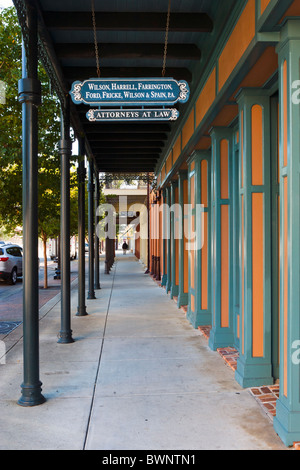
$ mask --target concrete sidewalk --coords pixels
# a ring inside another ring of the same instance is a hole
[[[101,267],[101,290],[96,291],[97,300],[86,300],[88,317],[76,317],[77,301],[77,280],[72,283],[72,324],[74,343],[67,345],[57,344],[57,335],[60,329],[60,296],[56,296],[40,310],[40,369],[46,403],[38,407],[24,408],[17,405],[22,379],[22,326],[4,338],[7,352],[6,363],[0,365],[0,450],[189,450],[246,449],[275,450],[286,449],[276,434],[271,423],[248,391],[243,389],[235,382],[233,373],[218,354],[210,350],[200,332],[192,328],[181,311],[144,271],[142,265],[132,256],[119,256],[110,275],[104,275]]]

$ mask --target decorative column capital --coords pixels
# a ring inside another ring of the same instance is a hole
[[[198,160],[202,160],[200,159],[206,158],[206,159],[211,157],[211,151],[209,150],[195,150],[190,156],[187,160],[187,164],[189,165],[195,161]]]
[[[35,105],[35,106],[39,106],[41,103],[41,84],[39,80],[30,78],[22,78],[24,79],[19,80],[18,85],[19,97],[19,101],[21,104],[24,103],[29,102]]]
[[[61,155],[66,155],[70,156],[72,153],[72,143],[71,139],[61,139],[59,145],[59,150]]]

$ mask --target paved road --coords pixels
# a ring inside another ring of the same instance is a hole
[[[0,321],[22,321],[22,317],[23,313],[22,309],[23,295],[23,285],[22,280],[18,280],[17,285],[11,286],[4,282],[0,282]],[[49,260],[48,265],[48,289],[44,289],[44,266],[41,262],[39,274],[39,300],[40,308],[48,301],[60,292],[60,280],[54,280],[55,271],[57,264],[54,262]],[[76,260],[71,262],[71,280],[75,279],[78,274],[78,263]]]

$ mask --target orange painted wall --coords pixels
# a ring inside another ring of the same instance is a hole
[[[229,327],[229,206],[222,204],[221,207],[221,327]],[[221,180],[220,183],[220,193],[221,199],[229,199],[229,142],[224,138],[220,143],[220,176]]]
[[[188,293],[189,285],[188,263],[188,259],[189,253],[187,247],[188,240],[187,238],[187,234],[184,225],[184,293]],[[188,204],[188,180],[184,180],[183,185],[183,200],[184,204]]]
[[[201,122],[216,97],[216,68],[214,68],[212,72],[208,78],[202,90],[196,103],[196,126],[198,126]]]
[[[288,353],[287,349],[288,341],[288,179],[286,176],[284,179],[284,201],[283,203],[284,207],[283,224],[284,222],[283,256],[283,331],[283,354],[284,358],[283,363],[284,363],[283,372],[283,391],[285,396],[287,397],[287,380],[288,374],[287,370],[288,358]]]
[[[229,327],[229,205],[221,205],[221,327]]]
[[[180,134],[176,141],[174,146],[173,149],[173,166],[180,155],[181,153],[181,134]]]
[[[191,282],[191,286],[194,290],[195,286],[195,272],[194,274],[195,266],[195,251],[191,250],[190,251],[190,268]],[[190,195],[191,199],[190,202],[193,208],[195,207],[195,178],[193,174],[190,179]],[[190,225],[190,229],[192,233],[195,233],[195,216],[193,215],[191,216]]]
[[[185,147],[192,136],[194,132],[195,128],[194,124],[195,116],[194,108],[191,112],[187,121],[183,128],[182,133],[182,148],[186,148]]]
[[[166,174],[168,174],[171,170],[173,164],[172,161],[172,151],[171,151],[166,161]]]
[[[244,236],[245,232],[244,227],[244,195],[241,195],[241,317],[242,315],[241,321],[242,325],[241,326],[242,331],[241,338],[241,346],[242,354],[246,353],[245,352],[244,336],[245,320],[244,310],[245,288],[245,277],[244,273],[245,259],[245,251]]]
[[[252,185],[263,185],[263,138],[262,134],[263,126],[263,111],[261,106],[257,105],[252,107],[251,115],[252,113]]]
[[[300,16],[300,4],[299,0],[294,0],[294,1],[289,8],[288,8],[283,17],[280,21],[280,23],[282,23],[286,17],[291,17],[296,16],[294,17]]]
[[[205,310],[208,308],[208,214],[207,212],[203,214],[202,224],[203,222],[204,226],[202,234],[204,238],[201,253],[201,308]],[[208,206],[208,164],[206,160],[202,160],[201,165],[201,203],[206,209]]]
[[[252,194],[252,331],[252,351],[253,357],[264,357],[264,194],[256,192]],[[251,111],[251,121],[252,129],[251,133],[252,147],[251,159],[252,175],[252,185],[263,185],[264,181],[263,170],[263,111],[261,106],[255,104]]]
[[[252,351],[253,357],[264,357],[264,251],[264,214],[263,216],[264,209],[263,207],[264,203],[262,193],[253,193],[252,196],[252,314],[253,328]]]
[[[232,72],[255,36],[255,0],[248,0],[248,1],[235,27],[222,52],[219,59],[219,78],[218,89],[221,90]]]
[[[221,199],[228,199],[229,197],[229,184],[228,180],[229,172],[229,150],[228,141],[224,139],[220,142],[220,153],[221,157],[220,162],[221,184],[220,192],[221,194]]]
[[[261,15],[263,14],[269,4],[271,0],[261,0]]]

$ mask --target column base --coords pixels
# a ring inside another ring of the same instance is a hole
[[[167,294],[171,291],[172,285],[172,283],[171,282],[167,280],[166,286],[166,290]]]
[[[274,418],[273,423],[274,429],[283,442],[287,446],[292,446],[294,442],[300,442],[300,412],[295,412],[291,411],[281,402],[279,397],[276,403],[276,415]]]
[[[86,310],[86,306],[82,307],[78,307],[78,309],[76,315],[77,316],[87,316],[88,314]]]
[[[74,339],[72,337],[72,330],[68,330],[70,331],[63,332],[61,331],[58,336],[58,338],[59,338],[57,342],[60,344],[69,344],[74,343]]]
[[[271,385],[274,383],[274,379],[272,376],[272,368],[271,364],[246,364],[240,356],[237,361],[237,368],[235,374],[235,379],[239,384],[243,388],[256,387],[258,386]]]
[[[100,290],[101,289],[100,282],[99,284],[95,284],[94,287],[95,290]]]
[[[199,326],[204,326],[211,325],[211,314],[205,311],[197,312],[192,312],[189,305],[187,313],[187,319],[196,330]]]
[[[188,294],[186,293],[179,293],[178,296],[178,301],[177,303],[179,309],[181,306],[188,305]]]
[[[87,298],[89,300],[95,300],[96,299],[95,294],[94,292],[90,292],[92,293],[88,293]]]
[[[41,390],[42,383],[39,381],[37,385],[27,386],[26,387],[23,383],[21,386],[22,391],[22,395],[21,398],[17,401],[18,405],[25,407],[31,407],[40,405],[46,402],[46,401],[45,397],[41,394],[42,388]]]
[[[208,344],[211,350],[215,351],[219,348],[228,347],[234,347],[234,335],[232,331],[230,329],[226,328],[219,329],[218,331],[213,327],[210,332],[209,342]]]
[[[161,279],[161,285],[162,287],[166,286],[167,282],[167,276],[168,275],[164,274]]]
[[[179,286],[177,285],[172,285],[171,287],[171,291],[170,296],[172,300],[174,298],[172,297],[177,297],[178,295],[179,290]]]

